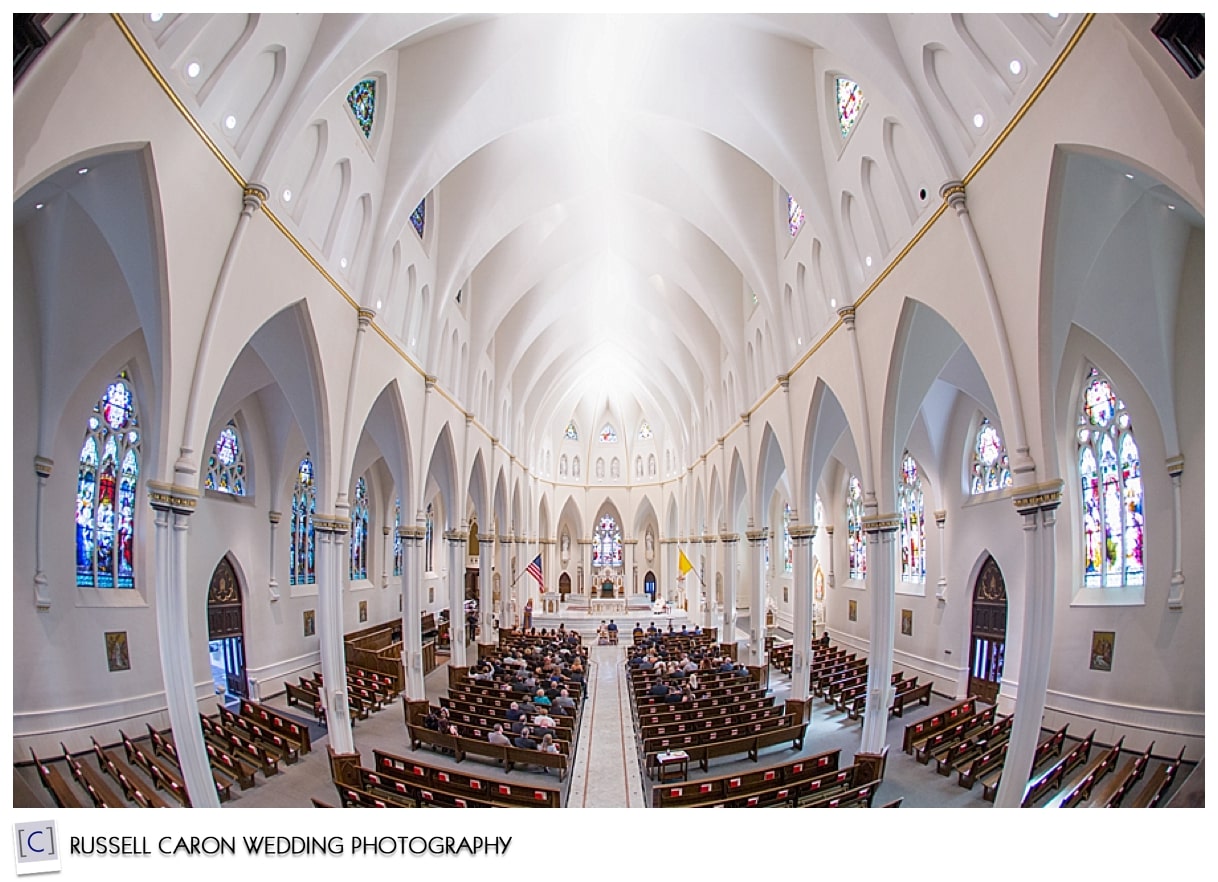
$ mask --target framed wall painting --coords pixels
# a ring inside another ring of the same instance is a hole
[[[1111,671],[1115,638],[1115,631],[1094,631],[1092,635],[1090,655],[1090,670]]]
[[[853,599],[848,601],[848,620],[853,622],[857,620],[857,601]]]
[[[104,637],[109,672],[130,670],[130,664],[127,635],[127,631],[105,632]]]
[[[366,622],[368,617],[368,609],[366,600],[361,600],[359,603],[358,615],[360,624]]]
[[[913,618],[911,609],[901,609],[901,633],[905,636],[913,636]]]
[[[309,637],[315,634],[315,610],[305,610],[303,613],[303,620],[304,636]]]

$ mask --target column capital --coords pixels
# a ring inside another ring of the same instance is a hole
[[[495,539],[495,535],[492,533],[482,533],[478,534],[479,544],[492,544]]]
[[[756,543],[764,541],[768,538],[768,527],[755,530],[746,530],[746,537],[749,542]]]
[[[500,533],[497,537],[496,541],[501,544],[506,544],[512,541],[510,535],[506,534]]]
[[[791,526],[788,531],[793,541],[797,542],[805,542],[813,540],[817,532],[817,526],[814,524],[803,524]]]
[[[713,544],[718,541],[718,536],[712,533],[708,533],[701,536],[701,541],[705,544]]]
[[[942,527],[945,522],[947,514],[946,510],[937,510],[932,513],[937,526]]]
[[[426,528],[415,526],[401,526],[397,528],[397,534],[405,540],[418,541],[422,541],[426,536]]]
[[[950,180],[941,185],[939,192],[941,197],[950,206],[954,208],[959,212],[967,211],[965,186],[963,182],[958,180]]]
[[[42,478],[46,478],[50,476],[54,463],[51,458],[38,455],[34,457],[34,470],[36,475]]]
[[[633,546],[638,544],[637,538],[631,538],[627,539],[623,539],[622,542],[623,545],[629,545]],[[552,543],[554,540],[548,540]]]
[[[149,502],[154,509],[169,511],[188,515],[193,513],[197,505],[198,499],[198,493],[194,489],[149,480],[147,484]]]
[[[426,391],[431,392],[435,388],[437,381],[437,376],[428,374],[424,375],[424,379]]]
[[[243,204],[242,213],[248,215],[260,209],[269,197],[269,189],[264,185],[253,182],[248,182],[242,192],[242,200]]]
[[[1048,511],[1056,509],[1061,504],[1063,483],[1060,479],[1022,488],[1012,496],[1012,501],[1017,511],[1021,514],[1028,514],[1039,510]]]
[[[362,306],[357,309],[357,320],[359,329],[366,329],[370,324],[376,315],[376,310]]]
[[[720,541],[726,544],[732,544],[738,542],[739,538],[739,534],[735,533],[722,533],[718,536]]]
[[[901,521],[899,515],[893,514],[880,514],[864,517],[861,524],[863,532],[869,533],[892,533],[901,527]]]
[[[1185,463],[1185,457],[1181,454],[1168,459],[1165,464],[1169,475],[1174,478],[1179,477],[1183,471]]]
[[[855,321],[855,308],[853,304],[844,305],[837,310],[839,317],[846,326],[848,330],[853,330]]]
[[[277,525],[282,519],[282,512],[271,510],[273,511],[268,511],[268,520],[273,525]]]
[[[444,531],[443,538],[451,543],[467,542],[468,534],[465,530],[457,529]]]
[[[784,392],[789,391],[790,373],[784,373],[777,375],[777,381]]]
[[[740,418],[744,426],[748,427],[750,419],[750,412],[747,411],[740,414]]]
[[[345,534],[349,532],[351,521],[347,518],[336,515],[331,515],[315,514],[313,517],[313,527],[315,532],[335,534]]]

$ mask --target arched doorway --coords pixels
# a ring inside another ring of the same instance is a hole
[[[988,556],[978,575],[974,588],[971,637],[969,693],[989,703],[995,703],[999,691],[1003,669],[1007,615],[1007,599],[1002,572],[992,556]]]
[[[563,572],[559,579],[559,591],[561,596],[565,601],[566,595],[571,594],[571,577],[567,572]]]
[[[654,600],[657,582],[654,572],[648,571],[645,576],[644,583],[644,592]]]
[[[242,594],[236,572],[227,556],[222,558],[213,572],[208,588],[208,636],[212,675],[217,694],[233,696],[248,697],[243,630]]]

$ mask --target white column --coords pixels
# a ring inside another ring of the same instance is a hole
[[[459,529],[445,532],[448,548],[447,595],[448,599],[450,640],[450,665],[457,667],[466,667],[467,661],[464,604],[464,562],[466,551],[467,534]]]
[[[316,573],[318,592],[317,628],[318,632],[323,691],[330,745],[338,753],[354,753],[354,748],[348,706],[342,596],[344,583],[343,572],[349,561],[344,551],[349,522],[345,518],[314,516],[313,525],[316,542]]]
[[[812,627],[812,607],[814,575],[812,566],[814,537],[817,529],[815,525],[792,525],[789,530],[793,545],[793,614],[794,618],[791,685],[790,698],[807,702],[810,692],[809,666],[811,653]]]
[[[707,563],[705,568],[706,590],[708,597],[707,612],[704,620],[700,624],[705,628],[714,626],[714,619],[715,575],[718,570],[716,560],[716,549],[717,537],[709,534],[702,538],[702,547]]]
[[[1173,500],[1173,533],[1174,539],[1172,576],[1170,581],[1168,599],[1168,608],[1174,610],[1183,609],[1183,588],[1185,580],[1182,559],[1182,519],[1181,496],[1181,477],[1184,466],[1184,456],[1177,456],[1168,460],[1166,464],[1172,482]]]
[[[398,527],[398,534],[402,537],[403,557],[401,581],[402,607],[403,664],[406,677],[405,696],[408,701],[422,700],[426,698],[424,679],[421,624],[422,562],[422,543],[426,528],[408,527]]]
[[[760,666],[765,664],[766,657],[764,644],[765,626],[765,596],[764,545],[768,538],[768,529],[746,531],[746,536],[749,542],[749,564],[750,578],[746,588],[749,592],[750,601],[748,650],[746,663],[752,666]]]
[[[829,588],[835,588],[834,557],[834,525],[826,525],[825,529],[827,536],[828,559],[827,583]]]
[[[501,628],[510,628],[512,624],[510,608],[510,578],[509,567],[510,541],[508,535],[500,534],[498,538],[498,548],[499,560],[497,568],[500,592],[498,610],[497,614]]]
[[[490,533],[479,534],[479,631],[478,642],[482,645],[497,645],[498,636],[493,627],[494,612],[492,608],[492,579],[494,544],[494,535]]]
[[[183,780],[193,807],[219,808],[219,800],[203,741],[190,654],[188,602],[189,588],[186,571],[188,519],[198,501],[194,491],[149,481],[148,486],[150,503],[155,512],[155,583],[157,638],[168,712],[173,733]]]
[[[736,606],[738,565],[737,560],[739,535],[734,533],[720,535],[721,541],[724,545],[723,614],[723,633],[720,637],[721,642],[735,642],[737,613]]]
[[[865,517],[863,523],[867,544],[867,587],[871,602],[870,642],[866,707],[859,753],[878,753],[883,750],[893,690],[889,680],[892,672],[895,613],[895,537],[900,524],[899,517],[894,514]]]
[[[945,541],[945,534],[944,530],[946,517],[946,510],[935,510],[934,515],[935,522],[938,528],[940,550],[939,554],[940,566],[940,574],[937,584],[936,598],[941,605],[946,603],[947,583],[947,563],[949,556]]]
[[[275,566],[275,562],[277,558],[276,547],[276,529],[281,520],[281,513],[277,511],[268,511],[268,518],[270,526],[269,536],[268,559],[269,576],[268,583],[268,591],[271,602],[280,600],[280,595]]]
[[[1020,806],[1031,772],[1035,749],[1039,740],[1050,666],[1054,620],[1055,548],[1056,509],[1060,505],[1062,481],[1056,481],[1023,490],[1012,500],[1024,520],[1026,586],[1017,699],[1002,779],[995,800],[995,807],[1016,808]]]
[[[35,572],[33,578],[34,595],[36,610],[47,611],[51,605],[51,597],[47,587],[48,580],[42,566],[42,541],[43,497],[47,479],[51,473],[53,462],[49,457],[36,456],[34,461],[37,485],[35,505],[34,542],[34,558]]]
[[[383,537],[381,559],[382,563],[381,584],[382,589],[388,588],[388,578],[389,564],[393,557],[393,549],[390,541],[391,529],[387,524],[382,527]]]

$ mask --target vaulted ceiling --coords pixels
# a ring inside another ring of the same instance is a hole
[[[126,17],[158,68],[247,180],[267,186],[270,206],[417,364],[522,455],[558,438],[570,418],[590,434],[606,416],[628,433],[646,418],[664,445],[691,452],[722,434],[863,290],[939,204],[938,187],[965,174],[1022,103],[1073,30],[1071,15],[567,15],[165,14]],[[843,134],[835,90],[839,76],[860,84],[864,102],[856,126]],[[373,123],[365,134],[347,101],[351,89],[365,79],[375,83]],[[797,198],[807,218],[795,237],[788,225],[787,194]],[[424,199],[427,219],[420,236],[410,216]]]

